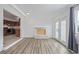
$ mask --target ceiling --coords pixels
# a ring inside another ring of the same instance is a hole
[[[27,13],[31,13],[28,15],[32,17],[30,18],[37,19],[46,19],[50,18],[53,14],[56,14],[54,13],[61,9],[66,7],[67,6],[69,5],[67,4],[15,4],[15,6],[19,9],[27,16]]]

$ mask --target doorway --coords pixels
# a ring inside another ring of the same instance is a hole
[[[20,18],[17,16],[11,13],[6,10],[3,10],[3,47],[6,47],[10,45],[16,41],[19,40],[20,36]]]

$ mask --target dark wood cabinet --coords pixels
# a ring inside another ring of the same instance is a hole
[[[15,31],[15,35],[18,37],[20,37],[20,28],[16,28]]]
[[[19,22],[20,24],[20,22],[11,21],[5,20],[4,21],[4,25],[13,26],[20,26]]]
[[[7,30],[9,29],[6,27],[3,28],[4,32],[3,30],[4,34],[4,36],[8,35]]]

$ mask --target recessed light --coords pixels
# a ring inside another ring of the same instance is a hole
[[[28,13],[30,12],[26,13],[28,15],[31,13]]]

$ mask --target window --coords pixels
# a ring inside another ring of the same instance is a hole
[[[61,39],[62,41],[66,42],[66,20],[62,20],[61,23]]]
[[[79,11],[77,11],[77,15],[75,21],[75,29],[76,33],[79,33]]]
[[[58,40],[59,36],[59,22],[56,22],[55,26],[56,25],[55,31],[56,29],[55,33],[55,36]]]

